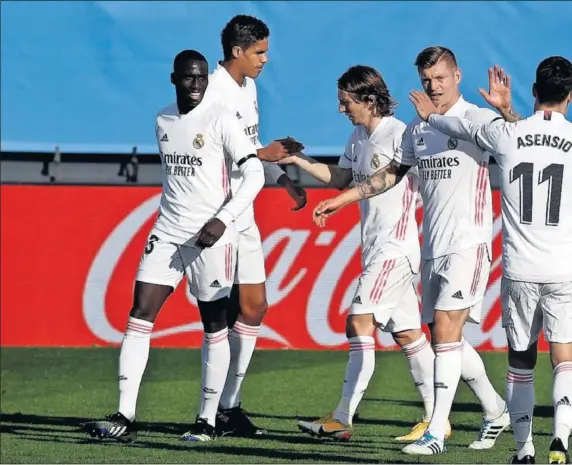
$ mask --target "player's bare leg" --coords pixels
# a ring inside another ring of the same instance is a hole
[[[412,442],[421,438],[425,432],[428,426],[432,416],[434,407],[434,375],[433,377],[435,355],[430,343],[421,329],[413,329],[404,331],[392,333],[393,339],[400,347],[406,356],[411,374],[415,385],[419,393],[424,405],[424,415],[421,421],[414,425],[410,433],[396,438],[397,441]],[[451,430],[450,423],[447,423],[447,427],[445,439],[448,439],[451,435]]]
[[[134,303],[130,313],[125,334],[122,342],[119,360],[119,408],[117,413],[106,416],[105,420],[99,421],[85,425],[89,434],[94,437],[114,439],[121,442],[132,442],[136,440],[137,434],[135,419],[136,413],[136,405],[141,382],[147,363],[149,355],[151,334],[155,320],[165,302],[174,289],[169,286],[147,283],[136,281],[134,292]]]
[[[196,423],[181,438],[187,441],[208,441],[216,438],[215,425],[219,403],[226,380],[230,362],[230,350],[228,337],[227,312],[229,301],[228,296],[214,301],[207,302],[198,300],[198,305],[204,329],[204,338],[201,351],[202,366],[201,401]]]
[[[554,379],[553,386],[554,424],[553,438],[550,447],[548,463],[553,464],[559,464],[570,463],[570,459],[568,453],[568,444],[572,428],[572,343],[550,343],[550,348]]]
[[[265,283],[234,285],[231,295],[228,315],[227,319],[230,330],[229,338],[231,358],[228,374],[221,399],[219,412],[217,416],[217,434],[222,435],[231,435],[251,437],[266,434],[263,429],[253,424],[245,410],[241,408],[241,401],[240,396],[242,384],[253,354],[261,324],[268,307],[266,296]]]
[[[373,314],[360,314],[356,315],[348,315],[346,322],[346,335],[350,344],[349,359],[347,364],[341,398],[334,412],[312,422],[301,421],[297,423],[301,430],[315,436],[324,437],[347,441],[351,438],[353,431],[353,417],[374,373],[375,365],[375,340],[373,336],[376,328],[376,324]]]

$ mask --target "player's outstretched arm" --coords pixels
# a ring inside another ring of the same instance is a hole
[[[475,144],[484,151],[488,151],[495,154],[501,134],[505,123],[500,117],[486,124],[481,124],[475,123],[465,118],[451,117],[438,114],[434,105],[425,92],[412,91],[409,98],[421,119],[428,122],[431,126],[446,135],[457,138],[461,140]]]
[[[321,202],[314,208],[314,220],[319,226],[323,227],[327,218],[347,205],[382,194],[397,184],[408,172],[411,166],[401,164],[393,159],[389,164],[375,173],[366,180],[347,190],[336,197]]]
[[[281,160],[280,164],[294,164],[301,168],[316,179],[330,187],[342,190],[348,187],[352,180],[352,170],[335,165],[330,165],[322,163],[300,152],[299,152],[291,156]]]

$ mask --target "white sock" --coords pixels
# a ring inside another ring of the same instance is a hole
[[[527,455],[535,456],[535,449],[533,444],[532,429],[533,414],[535,402],[534,379],[534,370],[530,369],[518,369],[509,366],[507,374],[506,385],[506,396],[514,438],[517,443],[518,457],[520,459]]]
[[[479,400],[482,406],[485,419],[489,420],[497,418],[502,415],[506,407],[506,403],[496,391],[488,378],[483,361],[475,349],[463,338],[462,341],[462,370],[461,377],[473,392]]]
[[[136,414],[136,405],[141,381],[148,361],[150,346],[150,338],[154,323],[145,320],[129,317],[125,334],[122,342],[119,360],[119,412],[123,414],[128,420],[134,421]]]
[[[201,353],[202,357],[202,375],[201,404],[198,416],[207,420],[210,425],[215,426],[215,421],[222,392],[226,380],[230,362],[230,350],[228,338],[228,329],[225,328],[215,333],[205,333],[203,341]]]
[[[252,357],[255,347],[260,326],[249,326],[237,320],[233,327],[229,332],[230,358],[230,365],[226,381],[220,402],[222,408],[227,409],[237,407],[240,403],[240,392],[242,383]]]
[[[569,361],[560,363],[554,368],[553,375],[554,379],[553,388],[553,402],[555,411],[554,418],[554,438],[560,438],[566,449],[568,449],[568,444],[570,433],[572,429],[572,362]]]
[[[402,347],[402,349],[408,361],[410,372],[424,404],[425,411],[423,421],[430,422],[433,413],[435,393],[434,392],[434,365],[435,355],[431,346],[425,335],[423,333],[420,338],[413,342]]]
[[[339,421],[347,425],[351,425],[354,414],[367,388],[375,369],[375,341],[373,337],[369,336],[358,336],[349,338],[350,348],[349,359],[347,364],[342,395],[338,405],[334,412],[334,417]]]
[[[453,343],[435,344],[434,349],[435,354],[434,375],[435,397],[435,405],[431,421],[427,429],[431,435],[441,441],[444,441],[447,427],[447,422],[461,375],[462,363],[462,342],[455,342]]]

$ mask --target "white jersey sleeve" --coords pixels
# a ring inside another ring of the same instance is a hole
[[[400,164],[408,166],[412,166],[416,165],[416,159],[415,152],[413,146],[412,130],[414,123],[410,123],[400,137],[400,141],[398,145],[396,145],[396,149],[394,157],[394,161]]]
[[[506,123],[500,116],[485,124],[481,124],[470,119],[431,114],[428,120],[429,124],[435,129],[447,135],[469,142],[475,143],[481,150],[489,152],[496,156],[498,144],[503,134],[506,134]]]
[[[354,131],[348,141],[345,148],[344,152],[340,158],[339,157],[338,166],[343,169],[352,169],[352,160],[356,157],[354,152],[355,148],[355,143],[354,141],[356,132]]]
[[[223,112],[217,122],[217,128],[220,132],[224,148],[239,169],[244,179],[234,195],[216,216],[219,219],[227,226],[238,218],[254,201],[264,184],[264,173],[262,164],[256,155],[252,144],[248,139],[232,114],[228,112]]]

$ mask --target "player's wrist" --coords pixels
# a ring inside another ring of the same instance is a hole
[[[234,217],[231,213],[224,209],[223,208],[215,217],[215,218],[222,222],[227,228],[235,219]]]

